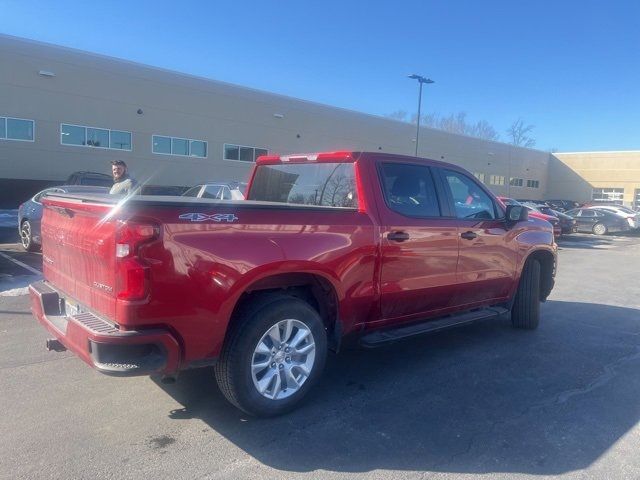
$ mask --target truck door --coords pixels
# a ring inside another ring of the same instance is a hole
[[[381,319],[387,323],[426,317],[429,313],[449,307],[456,288],[456,266],[458,259],[458,236],[457,219],[443,217],[435,182],[429,166],[389,160],[378,163],[378,174],[382,190],[383,203],[379,208],[381,220]]]
[[[459,308],[471,307],[477,304],[489,303],[493,300],[506,298],[509,294],[515,274],[517,246],[508,234],[502,211],[475,178],[458,171],[438,168],[443,187],[448,190],[450,203],[458,222],[458,235],[460,239],[459,257],[457,269],[458,292],[454,301]]]

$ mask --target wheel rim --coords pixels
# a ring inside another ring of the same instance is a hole
[[[297,392],[308,379],[315,361],[315,343],[313,335],[309,327],[299,320],[293,319],[285,319],[274,325],[266,331],[257,344],[252,357],[251,372],[254,385],[261,395],[272,400],[279,400],[290,396]]]
[[[595,234],[601,235],[605,233],[606,229],[604,225],[600,224],[599,224],[594,227]]]
[[[29,248],[29,247],[31,243],[31,233],[30,226],[29,222],[24,222],[20,231],[22,244],[25,249]]]

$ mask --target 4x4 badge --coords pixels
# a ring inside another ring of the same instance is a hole
[[[230,223],[238,220],[238,217],[234,214],[213,214],[191,213],[180,214],[179,218],[183,220],[188,220],[192,222],[202,222],[207,221],[222,222],[226,222]]]

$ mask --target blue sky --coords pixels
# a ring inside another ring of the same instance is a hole
[[[488,120],[505,140],[505,130],[518,116],[535,126],[536,148],[566,151],[640,149],[640,1],[609,1],[539,0],[534,2],[504,1],[335,1],[311,2],[282,0],[251,2],[51,1],[1,0],[0,32],[86,50],[377,115],[384,115],[399,110],[416,112],[417,85],[405,75],[416,72],[437,81],[425,89],[423,111],[447,114],[465,110],[470,120]]]

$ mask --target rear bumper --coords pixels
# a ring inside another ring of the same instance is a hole
[[[179,343],[169,331],[162,329],[155,329],[140,331],[123,331],[111,323],[89,312],[66,316],[63,296],[44,280],[30,285],[31,307],[33,313],[39,322],[67,348],[92,367],[105,374],[119,376],[128,376],[147,375],[157,373],[168,375],[176,373],[179,368],[181,353]]]

